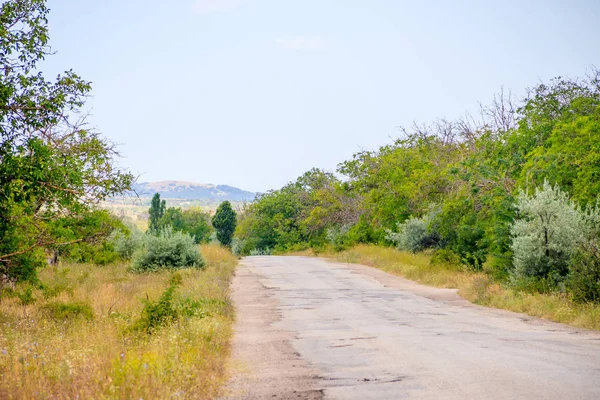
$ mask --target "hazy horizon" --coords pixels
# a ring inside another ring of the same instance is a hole
[[[484,5],[475,1],[414,3],[379,0],[369,2],[349,1],[202,0],[173,2],[147,1],[64,2],[50,0],[50,43],[57,54],[48,58],[42,69],[48,76],[70,68],[93,84],[93,95],[84,109],[92,111],[88,122],[120,146],[121,164],[140,176],[139,182],[175,180],[231,186],[257,192],[280,187],[314,166],[333,171],[336,165],[362,149],[376,149],[398,135],[397,127],[442,118],[455,119],[489,101],[503,87],[521,98],[526,88],[556,76],[583,76],[592,65],[600,66],[600,52],[594,52],[600,32],[600,3],[580,0],[567,4],[560,1],[504,2]]]

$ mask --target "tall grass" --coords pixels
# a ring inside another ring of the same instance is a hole
[[[592,303],[583,304],[574,302],[567,294],[550,294],[528,293],[509,288],[495,282],[486,274],[473,272],[456,265],[431,265],[430,256],[423,253],[414,254],[393,249],[372,245],[359,245],[338,253],[328,251],[319,255],[342,262],[366,265],[428,285],[445,288],[456,288],[461,296],[474,303],[487,306],[523,313],[542,318],[583,328],[600,330],[600,305]],[[302,255],[313,255],[309,252],[303,252]]]
[[[136,399],[165,398],[192,399],[217,397],[225,377],[225,366],[232,331],[233,311],[229,299],[229,285],[237,260],[226,250],[216,246],[201,246],[208,267],[204,270],[182,270],[180,283],[173,297],[182,304],[191,303],[204,306],[202,312],[172,321],[149,334],[131,328],[141,316],[145,303],[157,300],[169,286],[173,274],[166,271],[148,274],[128,274],[126,265],[102,266],[71,264],[43,270],[40,276],[45,288],[17,287],[17,296],[3,296],[0,303],[0,399]]]

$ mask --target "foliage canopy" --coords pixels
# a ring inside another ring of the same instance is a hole
[[[128,189],[133,179],[132,175],[119,169],[115,163],[116,151],[114,145],[86,127],[79,113],[90,90],[90,84],[70,70],[49,81],[37,70],[39,63],[51,54],[48,42],[48,9],[44,0],[9,0],[0,5],[0,273],[9,279],[20,280],[34,277],[36,267],[43,264],[44,249],[99,239],[109,233],[102,230],[87,229],[86,225],[97,204],[108,197]],[[64,225],[76,227],[65,237]]]
[[[230,201],[224,201],[218,207],[212,219],[212,224],[216,231],[219,242],[225,246],[231,246],[231,244],[237,223],[237,214],[232,208]]]

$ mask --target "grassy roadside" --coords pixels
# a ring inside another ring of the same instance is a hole
[[[430,256],[423,254],[414,254],[373,245],[359,245],[350,249],[337,253],[330,251],[319,255],[336,261],[366,265],[428,285],[446,288],[457,288],[460,295],[473,303],[522,313],[582,328],[600,330],[600,304],[581,304],[571,301],[568,296],[557,294],[537,294],[525,293],[506,288],[499,284],[492,281],[488,275],[465,270],[459,267],[444,265],[430,265]],[[304,255],[315,255],[309,251],[300,254]]]
[[[170,320],[150,333],[132,329],[136,322],[143,318],[144,299],[156,303],[174,278],[172,273],[133,274],[126,272],[126,265],[104,266],[72,264],[42,271],[40,278],[45,285],[45,289],[18,287],[19,296],[0,298],[0,399],[83,399],[216,398],[225,379],[225,366],[232,332],[233,310],[229,300],[229,284],[238,260],[228,250],[209,245],[201,247],[208,266],[203,270],[185,270],[178,273],[180,284],[173,296],[173,304],[194,312],[186,312],[183,317]]]

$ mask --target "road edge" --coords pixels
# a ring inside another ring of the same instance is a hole
[[[238,265],[231,287],[231,298],[236,310],[236,315],[230,362],[228,367],[230,379],[225,389],[224,399],[268,399],[322,400],[323,391],[319,384],[319,375],[300,355],[293,347],[292,343],[295,338],[295,333],[280,328],[276,325],[282,318],[278,302],[271,288],[265,284],[265,278],[242,261]]]

